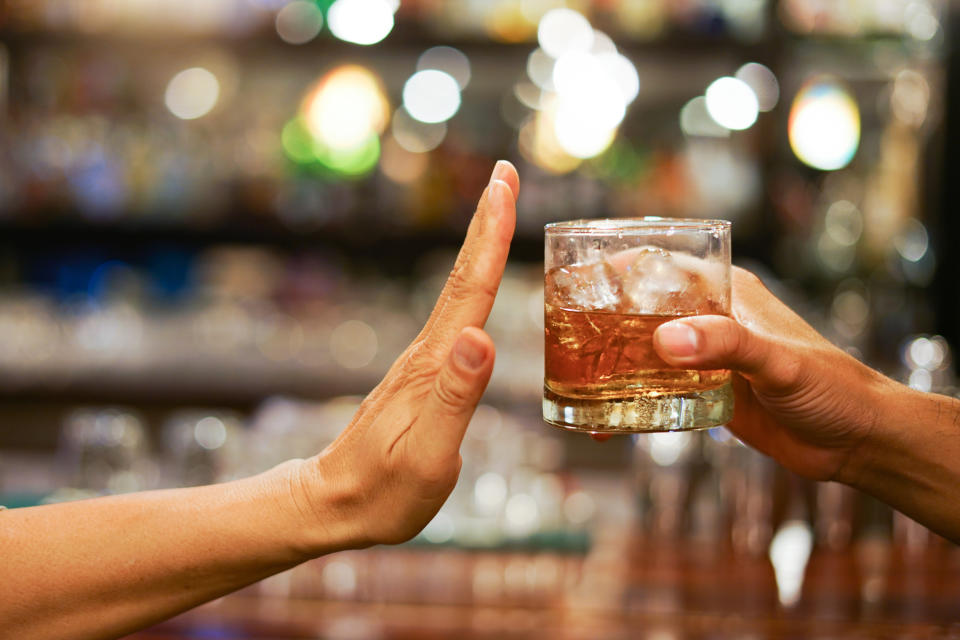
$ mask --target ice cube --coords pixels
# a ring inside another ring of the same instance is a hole
[[[619,274],[609,263],[602,261],[593,263],[568,265],[551,269],[545,276],[545,292],[546,302],[554,306],[574,310],[584,310],[593,311],[602,310],[613,311],[619,309],[622,303],[623,289]]]
[[[723,267],[684,252],[671,252],[658,247],[648,246],[624,251],[610,257],[610,261],[621,277],[626,312],[647,315],[683,315],[688,314],[723,313],[727,305],[726,294],[727,284],[722,281]]]

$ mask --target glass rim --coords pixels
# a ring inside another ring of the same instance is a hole
[[[646,216],[633,218],[607,218],[579,219],[549,223],[544,226],[545,233],[550,234],[565,233],[579,235],[608,235],[621,233],[634,234],[656,233],[668,231],[729,231],[732,225],[731,221],[718,219],[676,218]]]

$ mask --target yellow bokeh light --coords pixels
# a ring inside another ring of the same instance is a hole
[[[529,161],[552,173],[563,174],[574,170],[581,164],[582,160],[567,153],[562,146],[557,138],[556,131],[556,102],[551,99],[543,110],[539,112],[533,117],[521,128],[519,136],[519,146],[521,154]]]
[[[347,151],[366,145],[373,134],[383,133],[389,119],[390,107],[379,78],[372,71],[357,65],[344,65],[327,73],[308,94],[302,105],[301,109],[306,125],[312,136],[326,147],[334,150]]]

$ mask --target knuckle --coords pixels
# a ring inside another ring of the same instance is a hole
[[[448,375],[438,379],[434,387],[434,394],[441,405],[452,412],[458,412],[470,402],[470,390],[468,386],[459,380],[452,379],[452,376]]]
[[[722,330],[718,331],[720,352],[718,355],[725,358],[740,353],[744,346],[745,341],[744,330],[739,324],[724,321]]]
[[[419,485],[424,488],[427,495],[438,496],[449,492],[457,480],[459,473],[459,463],[455,460],[422,459],[413,470],[414,475]]]
[[[496,296],[498,288],[496,284],[482,279],[468,273],[463,269],[459,273],[451,275],[451,296],[453,300],[463,300],[478,295],[492,300]]]
[[[737,266],[732,267],[733,280],[736,285],[750,287],[762,287],[763,285],[759,277],[752,272]]]
[[[788,388],[792,388],[798,385],[804,374],[805,368],[800,359],[794,356],[788,355],[778,359],[778,373],[777,377],[781,387]]]

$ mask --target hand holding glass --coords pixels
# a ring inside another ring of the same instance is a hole
[[[730,314],[730,222],[717,220],[649,218],[585,220],[549,224],[545,228],[545,377],[542,417],[550,424],[567,429],[594,432],[642,432],[699,429],[725,424],[733,415],[733,396],[730,370],[687,370],[671,367],[654,352],[653,333],[659,325],[685,315]]]

